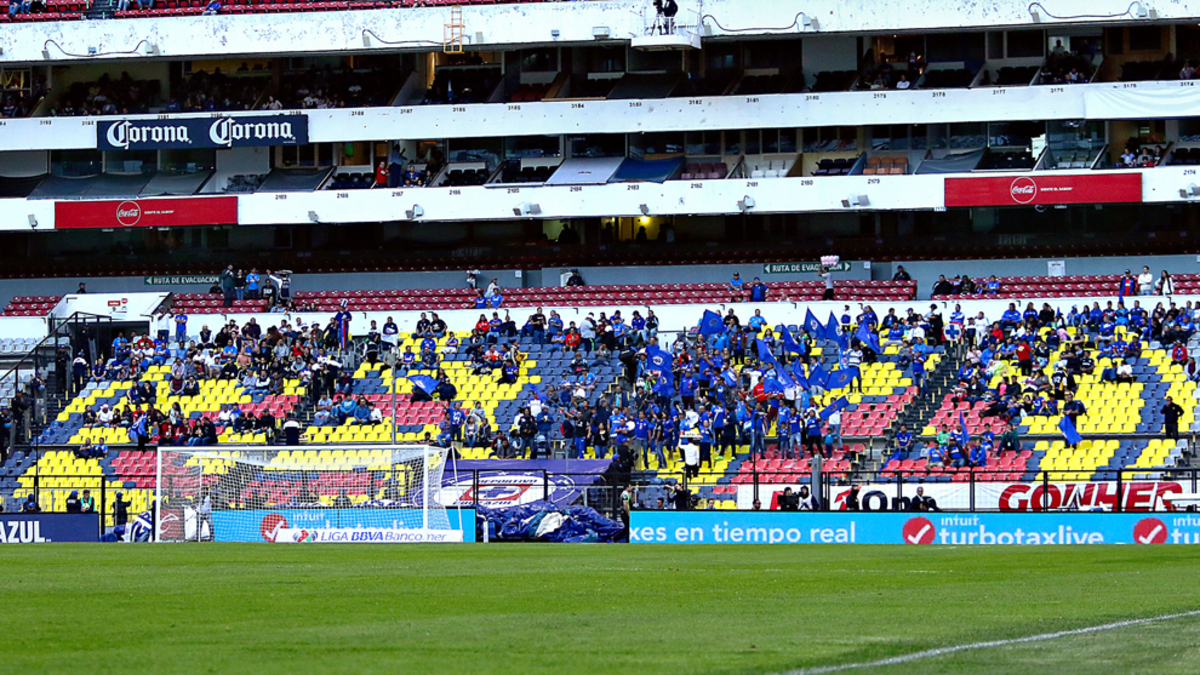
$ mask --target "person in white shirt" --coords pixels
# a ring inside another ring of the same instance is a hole
[[[1174,295],[1173,281],[1169,273],[1165,270],[1163,270],[1161,275],[1155,284],[1155,290],[1160,295]]]
[[[1137,278],[1140,295],[1152,295],[1154,284],[1154,279],[1148,266],[1144,266],[1142,272]]]
[[[910,88],[912,83],[907,79],[906,75],[902,73],[899,80],[896,85],[896,89],[901,90],[906,90]]]
[[[485,297],[491,298],[492,296],[496,295],[500,288],[497,279],[493,278],[487,287],[485,293]]]

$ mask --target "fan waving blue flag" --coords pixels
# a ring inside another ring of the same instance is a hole
[[[673,358],[670,353],[655,345],[651,345],[646,348],[646,354],[647,358],[646,365],[647,370],[662,372],[671,370],[673,363]]]
[[[726,369],[723,373],[722,377],[723,381],[727,387],[734,388],[737,386],[737,379],[735,375],[732,370]]]
[[[825,388],[829,377],[828,373],[818,364],[810,368],[807,380],[809,386],[815,386]]]
[[[960,447],[966,447],[970,439],[970,434],[966,423],[964,414],[961,410],[959,413],[959,422],[960,426],[959,435],[959,443]]]
[[[780,325],[780,330],[782,350],[786,353],[792,353],[799,354],[803,353],[801,346],[797,343],[786,325]]]
[[[804,322],[804,328],[811,334],[817,337],[823,336],[825,329],[819,320],[815,316],[810,308],[806,310],[806,314]]]
[[[674,396],[674,389],[672,379],[660,372],[657,381],[653,387],[654,392],[662,396],[669,397],[667,398]]]
[[[436,391],[437,383],[433,377],[426,375],[413,375],[406,378],[415,385],[414,386],[431,395]]]
[[[826,388],[831,390],[844,388],[853,382],[860,375],[858,367],[836,370],[829,373],[826,385]]]
[[[864,321],[859,327],[854,336],[862,343],[871,347],[877,354],[882,352],[878,334],[871,330],[868,325]]]
[[[783,394],[785,391],[785,387],[779,378],[770,378],[764,380],[764,391],[767,393],[774,393]]]
[[[844,409],[850,405],[848,399],[843,396],[827,406],[819,413],[820,418],[827,421],[834,413]]]
[[[719,314],[711,310],[705,310],[699,324],[699,331],[701,335],[707,335],[720,333],[725,331],[723,322]]]
[[[792,374],[799,387],[806,388],[809,386],[809,381],[805,374],[803,365],[799,360],[792,363]]]
[[[1083,439],[1077,430],[1071,418],[1067,416],[1063,416],[1058,426],[1064,437],[1068,445],[1075,446],[1079,444]]]
[[[845,350],[848,345],[848,337],[841,332],[839,323],[831,310],[829,321],[825,327],[825,337],[836,342],[840,350]]]
[[[761,339],[756,339],[757,352],[760,363],[767,364],[771,364],[774,368],[777,376],[785,388],[790,388],[796,386],[796,382],[791,377],[771,352],[769,345]]]

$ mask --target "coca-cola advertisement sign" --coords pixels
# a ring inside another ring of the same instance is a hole
[[[1142,202],[1142,176],[1138,173],[1097,173],[1086,175],[1038,175],[955,178],[945,178],[945,207],[1048,205]]]
[[[67,229],[172,227],[237,224],[237,197],[197,197],[187,198],[102,201],[56,202],[55,207],[55,229]]]

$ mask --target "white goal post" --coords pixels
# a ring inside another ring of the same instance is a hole
[[[202,446],[160,447],[156,458],[155,541],[221,541],[299,543],[385,543],[462,542],[464,526],[474,529],[474,522],[463,523],[461,509],[453,525],[445,507],[436,501],[447,465],[448,450],[426,445],[322,446]]]

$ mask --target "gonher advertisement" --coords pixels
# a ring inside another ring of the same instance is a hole
[[[1084,511],[1098,510],[1117,511],[1169,511],[1170,496],[1191,493],[1190,485],[1177,481],[1165,480],[1129,481],[1028,482],[1022,483],[997,482],[955,483],[880,483],[859,486],[859,502],[863,511],[907,511],[918,489],[923,490],[923,497],[934,500],[940,509],[963,511],[968,510],[1018,512],[1069,509]],[[753,485],[738,485],[737,504],[739,509],[749,511],[757,495],[766,510],[778,509],[778,498],[787,487],[797,492],[801,484],[764,484],[758,486],[757,494]],[[830,511],[845,510],[846,498],[851,488],[847,486],[832,486]]]
[[[341,509],[313,508],[284,508],[222,511],[214,511],[212,515],[214,541],[313,543],[330,542],[353,542],[398,543],[420,541],[434,541],[434,537],[418,538],[412,534],[421,531],[422,514],[419,509],[367,508]],[[462,533],[448,534],[441,541],[475,541],[475,509],[463,508],[461,512]],[[452,528],[459,528],[459,508],[446,510]]]
[[[732,512],[698,511],[635,511],[631,517],[630,539],[632,543],[713,544],[745,543],[768,544],[1048,545],[1117,544],[1200,544],[1200,514],[1075,513],[1003,513],[981,514],[920,513]]]
[[[945,179],[945,204],[946,208],[985,206],[1023,206],[1135,202],[1142,202],[1142,175],[1137,173],[1100,173],[1084,175],[1052,175],[951,178]]]
[[[99,515],[94,514],[14,514],[0,515],[0,545],[61,542],[99,542]]]

